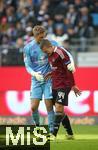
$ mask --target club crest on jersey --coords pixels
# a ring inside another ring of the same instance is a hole
[[[55,62],[55,59],[53,57],[52,62]]]

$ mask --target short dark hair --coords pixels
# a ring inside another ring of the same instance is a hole
[[[35,27],[34,25],[33,31],[33,35],[36,36],[47,31],[45,29],[43,26],[37,25]]]
[[[51,42],[49,40],[45,39],[43,39],[40,44],[40,48],[43,49],[44,45],[46,47],[51,46]]]

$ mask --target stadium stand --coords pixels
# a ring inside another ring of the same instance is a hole
[[[65,48],[70,49],[75,56],[82,57],[82,53],[93,51],[98,51],[97,49],[98,37],[98,4],[97,0],[46,0],[26,0],[28,1],[22,0],[15,1],[13,0],[0,0],[0,65],[3,66],[9,66],[24,65],[23,61],[22,52],[23,47],[26,43],[30,42],[33,38],[32,31],[32,27],[37,24],[39,24],[45,26],[47,30],[48,35],[62,44]],[[81,53],[78,55],[76,54]]]

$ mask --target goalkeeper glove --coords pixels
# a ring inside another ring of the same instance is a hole
[[[43,74],[42,76],[39,72],[32,72],[32,77],[33,75],[36,79],[37,80],[41,82],[45,81],[44,80]]]
[[[67,65],[67,69],[72,72],[75,72],[75,68],[74,63],[71,63]]]

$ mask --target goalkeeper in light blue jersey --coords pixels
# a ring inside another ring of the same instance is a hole
[[[37,126],[39,126],[38,105],[39,107],[40,100],[42,100],[42,96],[44,95],[45,102],[48,114],[48,119],[49,129],[51,133],[53,130],[54,113],[53,109],[52,98],[52,84],[50,79],[47,81],[44,80],[44,75],[51,71],[51,69],[48,60],[47,54],[43,53],[39,46],[41,40],[45,37],[46,33],[44,27],[38,25],[33,28],[34,40],[27,44],[24,48],[24,60],[26,68],[29,74],[31,74],[32,77],[31,82],[31,90],[30,95],[31,99],[32,115],[33,119]],[[57,45],[58,44],[54,41],[51,41],[53,45]]]

